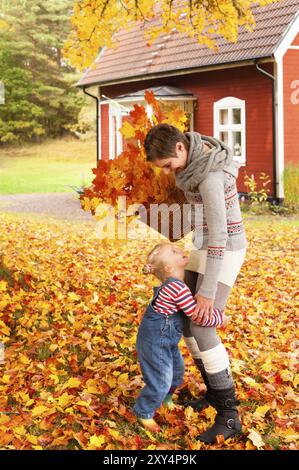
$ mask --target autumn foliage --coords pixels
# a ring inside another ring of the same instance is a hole
[[[83,210],[89,210],[94,214],[101,203],[105,203],[116,208],[119,196],[126,196],[127,209],[132,205],[143,205],[147,207],[152,203],[158,203],[164,201],[175,188],[174,175],[164,175],[161,170],[146,162],[143,145],[147,132],[155,125],[161,123],[169,123],[184,131],[187,118],[183,110],[175,106],[170,106],[164,110],[151,91],[145,91],[145,102],[152,107],[153,115],[149,119],[145,106],[136,104],[129,114],[120,131],[126,140],[126,148],[115,160],[99,160],[97,168],[92,170],[95,175],[91,188],[86,188],[81,198]]]
[[[238,28],[244,24],[251,31],[255,25],[253,6],[265,6],[280,0],[258,0],[254,2],[241,0],[208,0],[204,1],[170,0],[123,0],[119,2],[112,0],[75,0],[73,12],[71,19],[71,31],[64,47],[65,56],[77,67],[84,68],[90,65],[96,57],[100,49],[104,47],[118,47],[117,34],[122,29],[129,30],[138,25],[143,26],[145,37],[150,44],[161,35],[171,34],[175,31],[197,39],[199,44],[204,44],[211,48],[217,48],[216,36],[223,37],[228,41],[235,42],[238,37]]]
[[[128,240],[117,245],[96,238],[93,223],[59,223],[31,220],[26,217],[1,215],[0,308],[0,338],[4,344],[5,360],[0,366],[0,449],[190,449],[294,449],[296,445],[296,407],[298,399],[295,393],[298,382],[295,326],[298,262],[294,257],[299,230],[286,222],[246,224],[249,246],[246,260],[229,300],[227,312],[231,317],[229,328],[219,332],[230,355],[240,403],[240,412],[245,435],[209,447],[194,438],[212,424],[215,412],[211,407],[199,414],[190,408],[171,411],[161,408],[156,419],[162,427],[162,433],[155,436],[143,430],[137,423],[131,408],[143,384],[136,354],[136,335],[141,316],[153,293],[152,278],[142,276],[141,269],[146,254],[153,245],[149,240]],[[199,374],[182,340],[180,345],[186,364],[185,383],[175,400],[201,395],[204,388]]]

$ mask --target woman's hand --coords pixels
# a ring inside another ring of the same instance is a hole
[[[198,294],[197,294],[193,297],[196,299],[197,303],[198,310],[198,314],[196,316],[196,309],[192,316],[192,321],[196,323],[197,324],[201,324],[206,322],[212,320],[214,300],[202,296]]]

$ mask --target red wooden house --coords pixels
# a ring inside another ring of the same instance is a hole
[[[78,84],[87,94],[89,87],[97,86],[98,93],[94,97],[97,101],[98,137],[98,159],[115,158],[123,149],[123,139],[118,130],[133,104],[143,102],[143,90],[154,89],[156,96],[167,102],[176,102],[188,112],[190,117],[190,129],[205,135],[213,135],[228,143],[234,150],[235,158],[241,162],[238,185],[240,191],[245,193],[244,174],[259,176],[262,171],[268,174],[272,180],[271,196],[281,201],[284,197],[282,174],[286,164],[299,162],[299,0],[284,0],[266,7],[254,7],[256,26],[252,33],[241,27],[237,43],[227,43],[222,37],[217,40],[220,50],[216,53],[204,46],[198,45],[196,41],[174,30],[171,34],[162,36],[150,47],[146,45],[141,26],[129,32],[121,32],[117,35],[118,49],[103,49],[95,62],[95,66],[88,69]]]

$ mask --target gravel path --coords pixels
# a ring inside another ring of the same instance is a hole
[[[38,194],[40,193],[27,194],[0,195],[0,211],[22,213],[31,213],[40,214],[51,218],[70,221],[90,221],[94,220],[91,214],[82,210],[80,204],[78,196],[76,193],[68,193],[60,193]]]

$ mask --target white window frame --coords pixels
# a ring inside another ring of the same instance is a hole
[[[228,132],[228,145],[233,151],[233,131],[241,132],[241,141],[242,155],[238,156],[234,155],[234,160],[239,162],[242,166],[246,166],[246,109],[245,100],[241,100],[237,98],[233,97],[226,97],[214,103],[214,137],[220,139],[220,132]],[[241,110],[241,124],[233,124],[233,109],[237,109],[236,108]],[[228,124],[220,124],[220,110],[228,110]]]
[[[109,103],[109,159],[115,159],[117,155],[123,152],[123,136],[119,130],[122,126],[122,116],[128,115],[128,112],[125,111],[123,107],[117,105],[117,103]],[[116,156],[115,153],[115,133],[116,135]],[[114,116],[117,119],[114,122]],[[115,128],[115,124],[116,122],[116,130]]]

